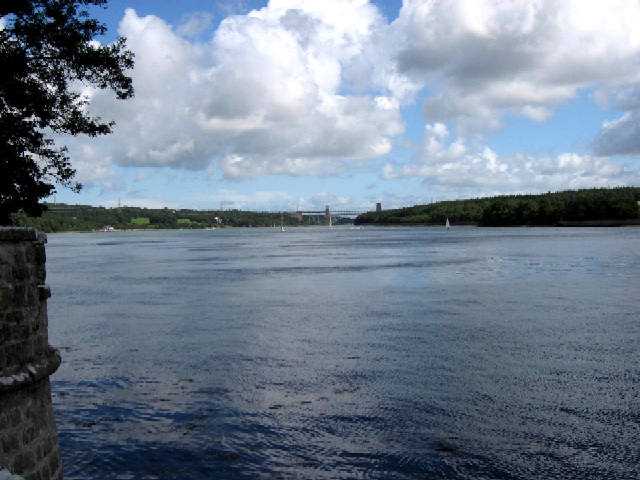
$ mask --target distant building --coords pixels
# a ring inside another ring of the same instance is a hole
[[[376,203],[376,212],[381,212],[382,210],[381,202],[377,202],[379,203]]]

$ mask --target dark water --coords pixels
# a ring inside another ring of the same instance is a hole
[[[50,343],[62,349],[63,364],[53,378],[53,392],[66,479],[636,479],[640,477],[640,229],[541,229],[411,228],[397,229],[299,228],[282,233],[275,229],[103,233],[49,235],[48,249]]]

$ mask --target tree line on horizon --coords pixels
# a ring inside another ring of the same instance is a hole
[[[355,225],[444,225],[447,217],[452,224],[487,226],[545,226],[582,224],[640,224],[640,187],[618,187],[593,189],[573,190],[535,195],[516,195],[445,201],[396,209],[363,213],[356,218]],[[85,205],[47,204],[44,213],[39,217],[29,216],[22,212],[13,215],[13,223],[18,226],[32,227],[45,232],[101,230],[108,226],[117,230],[194,229],[229,227],[264,227],[279,226],[282,218],[285,226],[311,225],[287,214],[282,217],[279,213],[230,210],[151,209],[139,207],[126,207],[108,208]]]
[[[377,212],[367,212],[357,217],[355,225],[444,225],[448,217],[451,223],[484,226],[544,226],[586,224],[617,224],[640,223],[640,187],[616,187],[573,190],[541,194],[531,194],[500,196],[460,200],[445,201]]]
[[[116,230],[194,229],[234,227],[262,227],[279,226],[282,220],[285,226],[299,225],[298,220],[288,215],[282,216],[278,213],[234,210],[198,210],[182,209],[176,210],[167,208],[159,209],[151,209],[140,207],[123,207],[109,208],[86,205],[46,204],[44,212],[38,217],[26,215],[23,211],[12,215],[13,224],[17,226],[30,227],[49,233],[68,231],[95,231],[111,227]]]

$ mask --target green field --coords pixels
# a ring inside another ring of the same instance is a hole
[[[146,226],[150,226],[151,222],[149,217],[135,217],[137,218],[132,218],[129,223],[132,225],[141,227]]]

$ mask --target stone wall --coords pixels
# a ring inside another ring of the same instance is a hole
[[[33,229],[2,227],[0,231],[0,470],[5,469],[28,480],[62,479],[62,470],[52,403],[49,376],[56,371],[60,364],[60,354],[48,344],[48,322],[46,302],[51,290],[45,283],[46,275],[45,235]]]

